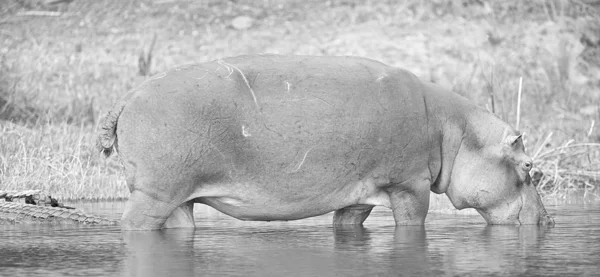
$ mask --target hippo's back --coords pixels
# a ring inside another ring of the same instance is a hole
[[[324,189],[328,184],[343,183],[358,179],[377,168],[407,172],[426,163],[426,117],[420,81],[413,74],[368,59],[348,57],[319,57],[261,55],[230,58],[197,65],[182,66],[158,75],[146,82],[133,93],[119,120],[118,136],[121,154],[137,165],[145,164],[155,172],[164,171],[190,174],[199,180],[251,181],[262,184],[267,188],[275,186],[301,186],[305,188]],[[410,163],[400,164],[410,159]]]

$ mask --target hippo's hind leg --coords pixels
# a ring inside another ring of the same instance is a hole
[[[164,224],[162,228],[195,228],[195,223],[193,215],[194,200],[190,200],[182,204],[173,211]]]
[[[148,230],[161,229],[164,223],[173,210],[176,208],[153,197],[146,193],[139,190],[133,190],[126,204],[122,217],[121,223],[124,230]]]
[[[374,206],[370,205],[353,205],[335,211],[333,219],[333,226],[342,226],[361,225],[366,219],[369,215]]]
[[[124,230],[151,230],[167,228],[195,227],[193,216],[193,200],[177,205],[178,201],[163,201],[158,199],[138,190],[134,190],[131,195],[127,203],[123,214],[121,223]]]

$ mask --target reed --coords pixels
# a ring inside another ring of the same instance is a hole
[[[590,194],[596,197],[600,197],[599,183],[600,179],[600,143],[575,143],[572,139],[560,146],[545,150],[534,157],[534,160],[540,170],[544,173],[543,177],[539,180],[538,189],[546,195],[557,197],[563,197],[567,194],[569,190],[578,190],[583,192],[584,197]]]

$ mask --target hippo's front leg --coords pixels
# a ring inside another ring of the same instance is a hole
[[[392,186],[387,190],[390,197],[390,202],[395,222],[397,226],[404,225],[423,225],[428,212],[430,195],[430,183],[427,179],[421,181],[412,183],[408,185],[402,184]]]
[[[369,215],[374,206],[370,205],[353,205],[335,211],[333,221],[333,225],[336,226],[362,225],[362,224],[366,219]]]

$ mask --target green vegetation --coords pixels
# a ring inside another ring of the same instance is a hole
[[[471,0],[391,1],[341,0],[319,1],[294,0],[232,1],[136,0],[70,1],[8,0],[0,2],[0,190],[42,189],[61,199],[97,199],[126,198],[128,193],[117,157],[105,160],[95,149],[95,132],[104,115],[121,95],[144,80],[143,74],[154,74],[180,64],[212,60],[222,57],[251,53],[265,53],[363,56],[408,69],[424,79],[434,81],[459,93],[488,108],[510,123],[517,122],[517,96],[519,77],[523,78],[519,128],[524,132],[529,153],[535,156],[537,167],[545,173],[537,186],[544,195],[562,196],[571,191],[598,192],[600,167],[600,2],[592,0],[480,1]]]

